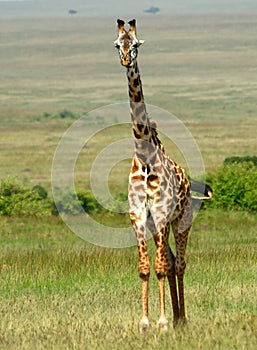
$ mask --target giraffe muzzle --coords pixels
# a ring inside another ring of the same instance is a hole
[[[121,57],[121,62],[122,66],[123,66],[127,67],[131,65],[131,61],[129,57],[123,57],[122,59]]]

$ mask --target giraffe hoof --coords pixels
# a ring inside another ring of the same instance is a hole
[[[148,318],[144,316],[141,320],[139,324],[139,329],[140,333],[144,333],[148,328],[149,330],[150,325],[149,320]]]
[[[160,331],[163,332],[167,332],[168,330],[168,321],[165,317],[161,317],[159,320],[157,325]]]
[[[173,324],[174,326],[174,328],[180,326],[185,326],[188,322],[186,318],[181,318],[177,320],[174,320]]]

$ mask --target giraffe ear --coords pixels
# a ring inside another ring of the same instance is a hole
[[[128,22],[128,23],[130,26],[129,32],[134,36],[136,36],[136,20],[134,19]]]
[[[134,20],[130,20],[128,23],[130,26],[135,27],[136,25],[136,19],[132,19]]]
[[[125,32],[125,27],[124,29],[125,22],[123,20],[117,19],[118,29],[118,33],[120,34],[124,34]]]
[[[138,47],[142,45],[145,41],[143,40],[137,40],[135,44],[132,46],[137,47]]]

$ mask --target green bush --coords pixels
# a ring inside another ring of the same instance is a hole
[[[77,119],[77,116],[72,112],[68,110],[64,110],[60,112],[59,111],[58,115],[60,118],[65,119],[69,118],[70,119]]]
[[[0,215],[6,215],[10,216],[15,215],[30,215],[34,216],[51,215],[51,210],[52,205],[47,196],[47,191],[41,186],[36,186],[32,189],[28,186],[21,182],[15,177],[10,177],[5,180],[1,181],[0,188]]]
[[[78,190],[77,193],[78,200],[79,200],[82,207],[87,213],[93,213],[91,212],[98,213],[104,212],[106,211],[102,205],[98,203],[98,202],[95,198],[92,193],[88,191]]]
[[[64,213],[70,215],[77,215],[84,212],[97,214],[100,213],[108,214],[109,210],[105,209],[95,198],[91,192],[83,190],[78,190],[76,194],[71,192],[60,192],[58,195],[58,201],[54,202],[48,198],[48,194],[45,188],[40,185],[36,185],[32,188],[22,182],[16,177],[10,177],[0,182],[0,215],[15,216],[13,215],[22,216],[29,216],[57,215],[60,213]]]
[[[229,164],[240,163],[250,162],[253,163],[256,167],[257,165],[257,156],[241,156],[243,157],[235,156],[231,156],[233,157],[229,157],[224,160],[224,164],[231,165]]]
[[[54,216],[59,214],[57,213],[64,213],[70,215],[77,215],[83,213],[84,211],[87,213],[100,213],[106,211],[97,201],[91,192],[82,190],[78,190],[76,194],[71,192],[64,193],[60,193],[59,196],[60,199],[54,204],[52,212]]]
[[[213,198],[205,205],[219,208],[217,207],[232,209],[241,209],[251,211],[257,210],[257,168],[252,162],[240,162],[242,163],[225,164],[216,170],[216,172],[206,176],[206,182],[213,188]]]
[[[50,119],[48,120],[55,119],[77,119],[78,117],[77,115],[72,112],[68,110],[64,109],[56,114],[52,114],[48,112],[45,112],[43,113],[41,118],[46,119]]]
[[[43,187],[40,185],[35,185],[32,189],[33,191],[37,193],[40,199],[46,199],[48,196],[47,190]]]
[[[53,215],[57,215],[60,213],[64,213],[70,215],[77,215],[83,212],[83,210],[80,204],[77,199],[76,195],[70,192],[66,192],[68,193],[60,193],[59,196],[59,200],[57,201],[53,204],[52,213]]]

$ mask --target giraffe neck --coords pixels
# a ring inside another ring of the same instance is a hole
[[[144,101],[143,91],[142,86],[140,75],[137,63],[135,62],[133,66],[127,69],[127,73],[129,92],[130,106],[131,118],[133,127],[133,131],[135,139],[135,146],[137,155],[139,159],[145,163],[150,163],[154,157],[156,151],[159,147],[163,152],[164,150],[163,146],[158,137],[158,134],[156,128],[156,123],[151,123],[147,113],[146,108]]]
[[[151,133],[150,122],[147,114],[145,105],[141,80],[139,71],[136,61],[135,64],[127,69],[127,74],[129,91],[130,107],[131,117],[133,126],[133,130],[135,138],[146,141],[151,142]]]

